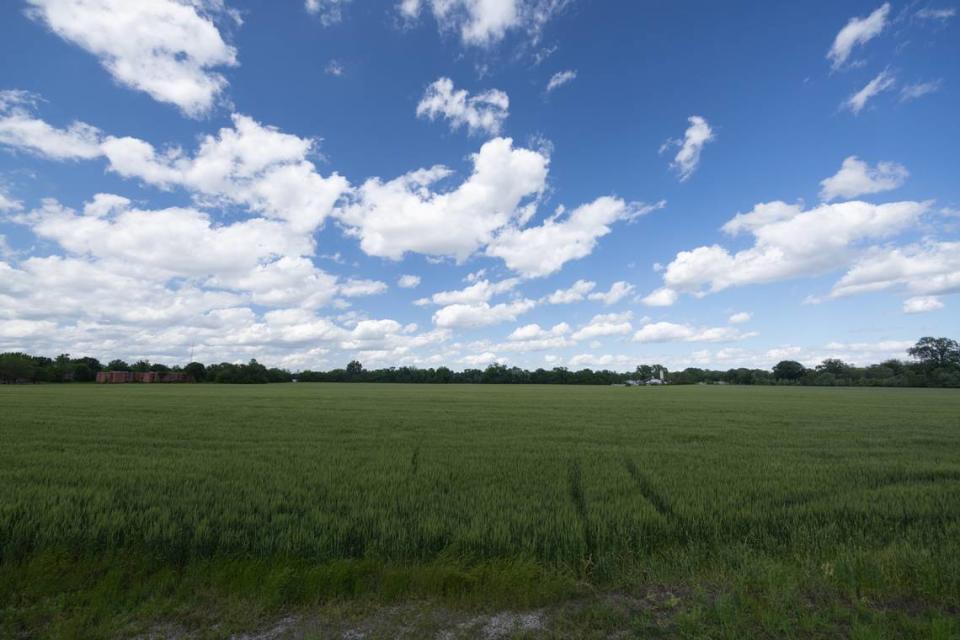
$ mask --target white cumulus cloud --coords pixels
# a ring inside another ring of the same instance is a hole
[[[485,47],[500,42],[510,31],[524,31],[535,41],[539,39],[540,32],[545,24],[568,4],[569,0],[402,0],[398,4],[398,11],[405,20],[412,21],[419,17],[424,8],[429,9],[442,31],[456,31],[465,45]]]
[[[198,0],[185,2],[171,0],[27,0],[32,7],[28,13],[62,38],[91,53],[119,83],[147,93],[155,100],[176,105],[188,116],[199,116],[209,111],[228,81],[215,69],[237,65],[237,50],[225,42],[214,21],[224,12],[221,2]]]
[[[824,204],[806,211],[801,206],[778,202],[758,204],[750,213],[736,215],[723,228],[730,236],[745,232],[753,236],[754,242],[751,247],[733,253],[716,244],[679,252],[663,273],[664,285],[674,291],[700,294],[718,291],[731,287],[822,274],[849,264],[858,254],[857,246],[865,241],[888,238],[915,224],[931,208],[931,203],[906,201],[876,205],[860,201],[851,201],[835,204]]]
[[[611,288],[605,292],[599,292],[593,293],[588,296],[589,300],[599,301],[608,306],[615,304],[633,292],[636,287],[624,281],[617,281],[611,285]]]
[[[406,274],[400,277],[398,281],[398,287],[403,288],[409,289],[417,287],[421,282],[421,277],[416,275]]]
[[[101,153],[100,149],[101,135],[97,128],[82,122],[73,122],[65,128],[57,128],[33,116],[32,109],[40,99],[37,95],[21,90],[0,90],[0,143],[32,153],[59,160],[90,159],[98,157]]]
[[[691,325],[668,322],[656,322],[643,325],[633,336],[633,340],[637,342],[721,342],[741,340],[756,335],[752,333],[743,333],[731,327],[695,327]]]
[[[895,189],[903,185],[910,174],[903,165],[893,162],[879,162],[875,167],[871,167],[865,162],[854,156],[849,156],[844,160],[840,169],[835,175],[825,179],[821,183],[822,188],[820,195],[825,202],[839,198],[853,198],[863,195],[883,192]]]
[[[666,205],[662,202],[652,205],[637,203],[629,204],[618,198],[605,196],[575,209],[567,215],[562,211],[535,227],[523,228],[509,228],[500,233],[486,249],[487,255],[502,258],[508,267],[526,277],[542,277],[560,270],[566,262],[585,257],[592,252],[600,238],[611,232],[611,225],[619,221],[630,220]]]
[[[944,308],[943,302],[936,296],[920,296],[909,298],[903,302],[903,311],[910,314],[930,312]]]
[[[482,132],[492,136],[498,135],[509,113],[509,97],[502,91],[493,89],[472,96],[465,90],[456,90],[451,79],[443,77],[429,85],[417,107],[416,112],[418,117],[424,117],[434,120],[441,116],[448,120],[453,130],[466,126],[470,133]]]
[[[545,301],[550,304],[568,304],[584,300],[589,293],[596,287],[596,283],[591,281],[582,279],[577,281],[567,289],[558,289],[546,296]]]
[[[453,256],[461,262],[491,240],[495,231],[517,219],[524,219],[529,215],[520,205],[537,199],[545,189],[549,158],[537,152],[514,147],[510,138],[495,138],[485,143],[472,158],[474,167],[472,174],[456,188],[448,191],[435,191],[430,188],[453,172],[441,166],[418,170],[386,182],[378,178],[369,179],[353,193],[352,200],[338,212],[338,216],[351,236],[359,238],[361,248],[369,255],[399,260],[408,251],[435,256]]]

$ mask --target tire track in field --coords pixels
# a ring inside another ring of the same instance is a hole
[[[668,499],[652,485],[649,479],[637,466],[634,460],[628,457],[624,456],[623,463],[626,470],[633,479],[637,485],[639,490],[646,500],[664,517],[672,520],[677,517]]]
[[[568,481],[570,498],[577,512],[582,527],[584,538],[588,553],[591,557],[595,555],[596,544],[594,536],[589,524],[588,510],[586,497],[583,486],[582,473],[581,465],[579,459],[574,459],[569,463],[568,470]]]
[[[418,444],[414,449],[410,461],[410,474],[414,476],[417,475],[418,470],[419,466],[419,461],[421,446]]]

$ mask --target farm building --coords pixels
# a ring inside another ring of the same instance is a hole
[[[194,381],[192,377],[188,374],[183,372],[140,372],[118,371],[102,371],[97,373],[96,382],[103,384],[130,383],[189,383]]]
[[[128,371],[99,371],[96,376],[96,383],[122,383],[133,382],[133,373]]]

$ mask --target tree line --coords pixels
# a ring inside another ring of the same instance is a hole
[[[195,382],[238,384],[256,384],[282,382],[373,382],[451,384],[545,384],[606,385],[660,379],[670,384],[704,384],[842,386],[954,387],[960,387],[960,346],[955,339],[924,337],[906,352],[910,360],[893,359],[863,367],[854,366],[837,359],[827,359],[811,369],[792,359],[781,361],[771,369],[736,368],[723,371],[691,367],[671,372],[659,364],[637,366],[635,370],[624,372],[584,369],[574,371],[563,367],[530,370],[494,363],[483,369],[474,368],[456,371],[446,367],[431,368],[395,367],[367,370],[355,359],[344,368],[325,371],[307,370],[295,373],[279,368],[268,368],[253,359],[245,364],[225,363],[206,365],[195,361],[182,366],[168,366],[141,360],[131,364],[117,359],[104,364],[92,357],[71,358],[68,353],[52,358],[21,353],[0,353],[0,383],[93,382],[98,371],[174,371],[187,373]]]

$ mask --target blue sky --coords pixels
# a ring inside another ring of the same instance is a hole
[[[957,171],[960,40],[953,2],[749,3],[615,3],[578,0],[294,0],[272,3],[231,0],[31,0],[0,4],[0,350],[149,359],[162,362],[258,360],[294,369],[334,367],[358,357],[367,367],[400,365],[470,367],[497,361],[524,366],[631,369],[640,362],[703,367],[769,366],[786,357],[812,364],[834,355],[861,364],[899,356],[918,336],[956,334],[960,285],[960,189]]]

